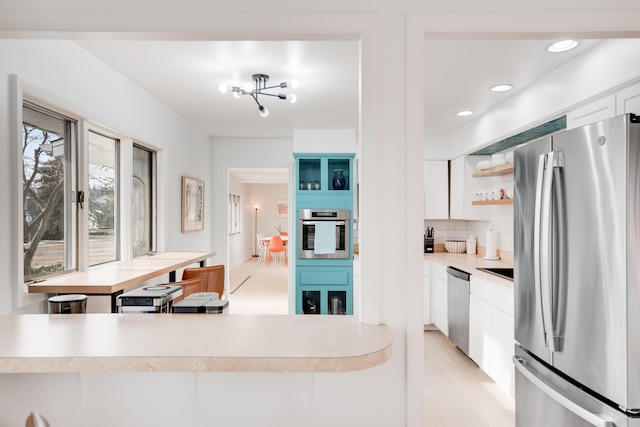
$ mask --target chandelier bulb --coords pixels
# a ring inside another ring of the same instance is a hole
[[[265,107],[261,105],[259,107],[259,112],[262,117],[267,117],[269,113],[268,109]]]
[[[294,94],[290,94],[285,98],[291,103],[295,103],[297,100],[297,96]]]
[[[295,89],[299,87],[299,81],[296,79],[292,79],[288,84],[289,87],[293,89]]]
[[[243,85],[243,90],[246,92],[252,92],[254,88],[254,86],[252,82],[245,82]]]
[[[221,83],[218,87],[219,91],[224,94],[226,94],[228,90],[228,85],[225,83]]]

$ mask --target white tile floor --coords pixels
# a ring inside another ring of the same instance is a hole
[[[424,332],[424,427],[511,427],[515,425],[514,400],[501,389],[465,355],[461,352],[439,331]],[[230,271],[230,313],[279,314],[287,314],[288,272],[286,267],[273,265],[268,268],[257,264],[257,258],[253,258]]]

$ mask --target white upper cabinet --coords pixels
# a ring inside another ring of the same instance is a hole
[[[573,110],[567,113],[567,129],[571,129],[579,127],[599,121],[608,119],[616,116],[616,108],[615,95],[611,95],[594,101]]]
[[[449,170],[448,161],[424,161],[424,219],[449,219]]]
[[[482,216],[487,216],[487,211],[481,207],[472,205],[476,192],[483,189],[483,185],[487,188],[491,186],[491,182],[489,178],[473,178],[472,176],[476,169],[476,164],[478,161],[491,158],[488,156],[464,156],[451,160],[450,193],[450,219],[471,220],[475,220],[486,219]]]
[[[616,94],[617,103],[617,115],[628,113],[633,113],[640,116],[640,82],[623,89]]]

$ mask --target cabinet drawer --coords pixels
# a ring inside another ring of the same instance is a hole
[[[470,293],[476,296],[480,299],[509,314],[513,316],[514,312],[514,297],[513,290],[500,285],[477,278],[472,275],[470,283]]]
[[[299,275],[299,284],[302,286],[330,286],[343,285],[345,286],[350,284],[349,273],[348,271],[302,271]]]

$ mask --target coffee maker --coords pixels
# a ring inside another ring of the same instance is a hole
[[[424,253],[433,253],[434,251],[434,231],[433,227],[427,227],[424,237]]]

